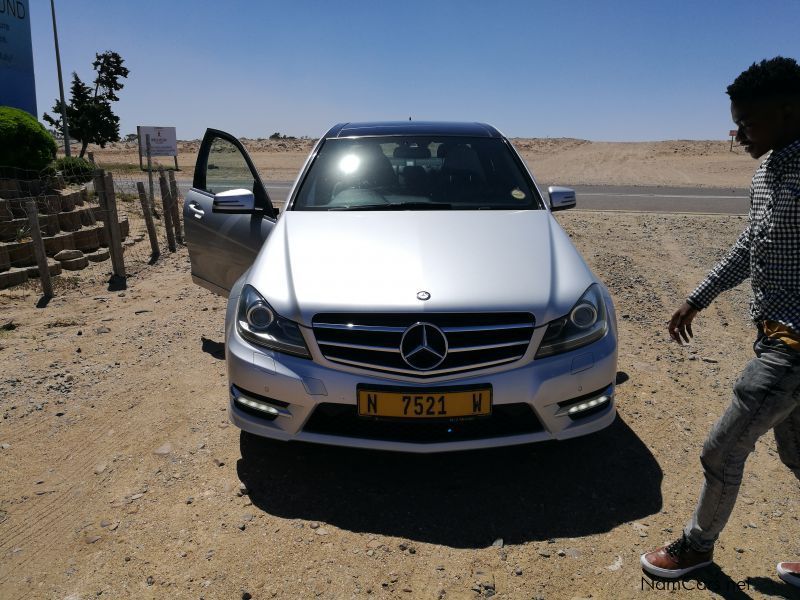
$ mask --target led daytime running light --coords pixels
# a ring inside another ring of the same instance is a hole
[[[609,401],[609,397],[604,395],[571,407],[568,410],[568,415],[573,415],[590,409],[605,403]]]

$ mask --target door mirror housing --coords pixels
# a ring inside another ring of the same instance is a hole
[[[575,208],[576,204],[576,194],[574,190],[570,188],[557,186],[550,186],[548,189],[551,211],[557,211]]]
[[[212,206],[212,212],[216,213],[235,214],[252,214],[255,210],[255,197],[252,191],[245,189],[234,189],[221,192],[214,195]]]

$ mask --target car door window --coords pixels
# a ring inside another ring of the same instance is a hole
[[[214,194],[233,189],[247,189],[254,192],[254,178],[247,162],[238,148],[227,140],[217,137],[211,142],[207,161],[205,191]]]

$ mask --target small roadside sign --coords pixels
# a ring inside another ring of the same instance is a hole
[[[729,136],[731,137],[735,137],[737,135],[738,131],[739,130],[730,130],[729,132]]]
[[[150,156],[177,156],[176,127],[137,126],[137,131],[139,142],[140,155],[145,157],[147,153],[146,140],[146,136],[150,135]]]

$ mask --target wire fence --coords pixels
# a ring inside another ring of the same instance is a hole
[[[125,287],[127,278],[151,267],[163,254],[176,251],[183,242],[182,209],[183,203],[173,171],[161,170],[153,175],[154,181],[152,198],[147,173],[113,173],[90,167],[55,172],[51,169],[38,173],[0,167],[0,290],[6,290],[6,298],[52,297],[64,288],[78,287],[84,282],[106,279],[112,289]]]

